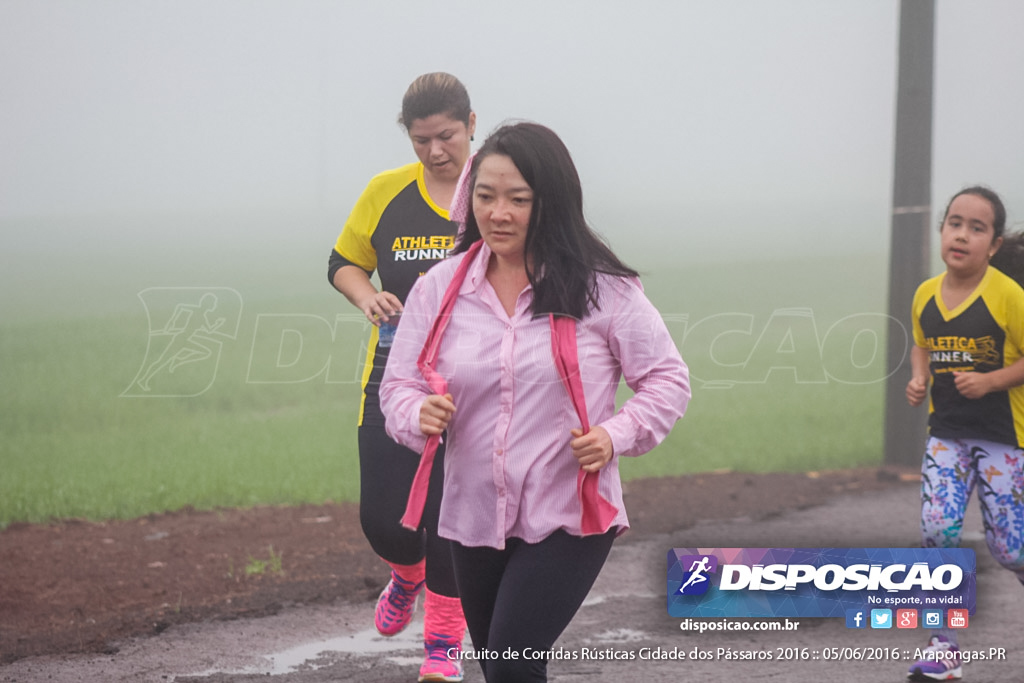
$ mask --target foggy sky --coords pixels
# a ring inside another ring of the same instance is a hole
[[[22,224],[28,218],[277,212],[320,215],[325,249],[371,175],[414,159],[409,141],[396,121],[403,90],[420,72],[449,70],[466,83],[479,118],[477,143],[505,118],[527,118],[549,125],[564,137],[580,168],[589,212],[614,230],[666,231],[707,247],[727,233],[741,235],[755,248],[780,242],[886,249],[889,226],[899,2],[895,0],[570,1],[530,0],[515,3],[433,2],[178,0],[173,2],[6,0],[0,1],[0,231],[7,246],[26,238]],[[1024,222],[1024,127],[1019,124],[1024,82],[1024,4],[1011,0],[937,1],[933,206],[967,183],[985,182],[1004,195],[1012,221]],[[652,213],[667,217],[637,227],[630,218]]]

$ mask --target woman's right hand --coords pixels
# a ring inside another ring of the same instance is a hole
[[[420,430],[426,436],[439,435],[445,431],[456,408],[451,394],[439,395],[434,394],[427,397],[420,406]]]
[[[401,301],[392,293],[385,291],[373,292],[373,294],[359,301],[358,306],[370,322],[377,326],[387,321],[391,316],[402,312],[403,308]]]
[[[906,394],[909,405],[915,407],[921,405],[927,393],[927,379],[918,377],[913,377],[908,383],[906,390]]]
[[[362,311],[368,320],[373,324],[379,327],[382,322],[386,322],[390,316],[403,310],[402,302],[392,293],[385,291],[377,291],[366,271],[355,265],[344,265],[337,270],[332,281],[335,288],[340,292],[355,306]]]

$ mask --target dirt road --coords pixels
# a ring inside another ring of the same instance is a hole
[[[706,521],[678,531],[627,535],[618,542],[592,593],[558,645],[567,658],[549,664],[550,680],[555,682],[644,680],[653,682],[758,680],[795,682],[854,680],[863,683],[903,680],[907,661],[830,661],[814,654],[833,647],[896,648],[899,653],[924,645],[925,630],[849,630],[841,619],[801,619],[796,631],[707,633],[700,635],[681,630],[681,620],[668,617],[665,606],[666,552],[673,547],[723,547],[914,546],[917,541],[917,484],[905,481],[875,491],[842,493],[821,504],[789,511],[764,519],[740,518]],[[422,623],[419,619],[398,639],[381,639],[372,632],[372,601],[287,607],[267,617],[175,625],[156,636],[119,642],[115,653],[29,657],[0,667],[0,682],[65,683],[84,681],[163,683],[237,683],[272,680],[278,683],[322,683],[328,681],[399,682],[416,680]],[[1024,592],[1014,578],[991,560],[984,545],[979,514],[971,510],[964,544],[975,549],[978,557],[978,608],[960,642],[965,650],[996,654],[1002,647],[1006,659],[978,661],[964,666],[965,680],[973,683],[1024,680]],[[483,681],[478,667],[469,661],[465,681]],[[736,657],[773,655],[769,662],[727,658],[731,651]],[[691,660],[694,649],[708,653],[709,659]],[[682,652],[686,660],[667,659]]]

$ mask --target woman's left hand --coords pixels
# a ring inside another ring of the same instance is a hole
[[[427,396],[421,404],[419,416],[420,430],[425,436],[441,435],[447,428],[455,409],[452,395],[449,393],[442,396],[436,394]]]
[[[602,469],[611,459],[614,453],[612,439],[606,430],[599,426],[595,426],[585,435],[581,429],[572,429],[570,434],[574,437],[570,443],[573,453],[581,468],[588,472],[596,472]]]
[[[993,388],[991,384],[991,380],[990,373],[966,372],[954,372],[954,380],[956,388],[965,398],[972,399],[979,399],[991,392]]]

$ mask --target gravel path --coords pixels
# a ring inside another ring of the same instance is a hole
[[[927,631],[851,631],[838,619],[801,619],[796,631],[707,633],[700,635],[680,630],[681,620],[668,617],[665,606],[666,552],[673,547],[800,547],[915,546],[917,539],[917,484],[909,483],[881,491],[844,495],[826,504],[758,521],[740,519],[703,523],[682,532],[643,536],[628,534],[619,541],[584,607],[556,646],[570,658],[549,664],[551,682],[644,680],[649,682],[755,680],[794,683],[840,680],[868,683],[904,680],[907,661],[828,661],[812,656],[828,647],[911,650],[924,644]],[[116,654],[38,657],[21,660],[0,668],[0,682],[67,683],[84,681],[162,683],[238,683],[269,680],[275,683],[321,683],[329,681],[396,682],[416,681],[422,620],[417,619],[405,633],[394,639],[379,638],[372,630],[372,604],[340,604],[289,608],[271,617],[170,627],[159,636],[123,642]],[[990,653],[990,648],[1005,648],[1005,659],[972,662],[964,667],[964,679],[970,683],[1024,681],[1024,592],[1010,573],[995,565],[985,547],[978,513],[970,510],[965,541],[978,554],[978,608],[961,640],[962,649]],[[483,681],[476,664],[468,661],[466,682]],[[738,656],[772,656],[771,662],[726,658],[730,652]],[[691,661],[693,650],[708,653],[709,659]],[[687,659],[656,658],[681,652]],[[808,659],[800,659],[802,649],[807,647]]]

